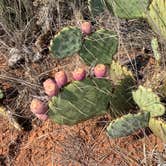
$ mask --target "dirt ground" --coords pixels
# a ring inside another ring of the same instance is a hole
[[[159,139],[157,139],[152,133],[148,136],[142,131],[141,133],[125,138],[114,140],[110,139],[106,134],[103,127],[103,121],[108,121],[107,117],[103,117],[92,120],[87,121],[78,125],[72,127],[62,126],[53,123],[49,120],[43,123],[34,125],[32,130],[28,132],[19,132],[11,128],[9,124],[6,120],[0,119],[1,124],[0,129],[0,140],[1,144],[0,151],[0,165],[14,165],[18,166],[27,165],[37,166],[36,165],[59,166],[63,166],[70,165],[75,166],[116,165],[114,166],[124,165],[128,166],[129,165],[133,166],[144,165],[157,165],[159,159],[157,155],[159,152],[163,152],[164,147]]]

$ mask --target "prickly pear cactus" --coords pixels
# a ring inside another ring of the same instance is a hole
[[[105,79],[95,79],[97,78],[91,79],[88,78],[82,81],[75,81],[66,86],[61,93],[57,97],[53,97],[49,103],[49,110],[48,114],[51,119],[55,122],[60,124],[73,125],[85,120],[86,120],[95,116],[97,116],[107,112],[110,99],[110,94],[112,90],[111,82]]]
[[[163,120],[158,118],[150,118],[149,125],[149,127],[155,135],[159,137],[165,144],[166,142],[166,121]]]
[[[120,18],[132,19],[136,18],[140,18],[144,17],[145,14],[149,5],[149,0],[106,0],[107,4],[112,7],[110,8],[114,10],[113,11],[115,15],[116,16]]]
[[[109,64],[112,62],[112,58],[113,56],[117,51],[118,45],[118,41],[117,34],[114,32],[108,30],[102,29],[93,33],[91,36],[87,37],[86,38],[82,47],[80,51],[80,55],[83,60],[89,65],[90,65],[93,63],[100,63]]]
[[[122,116],[122,117],[112,121],[107,128],[107,131],[110,137],[115,138],[117,138],[127,136],[140,129],[143,128],[147,127],[149,122],[150,114],[151,113],[145,112],[143,113],[133,114],[129,114]]]
[[[53,55],[55,57],[59,58],[63,58],[67,56],[70,56],[79,51],[81,47],[82,43],[82,34],[79,28],[75,27],[65,27],[56,35],[54,37],[51,41],[50,46],[50,51]]]
[[[142,111],[149,112],[150,112],[151,117],[154,117],[161,116],[165,113],[165,109],[164,105],[160,102],[160,98],[154,93],[153,94],[152,89],[146,88],[142,86],[139,86],[138,90],[132,92],[133,98],[134,100]]]
[[[147,14],[147,18],[149,23],[155,32],[161,35],[161,37],[165,38],[166,39],[166,12],[165,13],[166,9],[166,1],[164,0],[152,0],[151,5],[150,3],[149,9]]]
[[[94,15],[94,17],[97,16],[98,16],[104,12],[106,8],[104,0],[88,0],[88,6],[90,11],[93,17]]]

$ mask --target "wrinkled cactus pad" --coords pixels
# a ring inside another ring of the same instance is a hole
[[[106,7],[105,4],[104,0],[88,0],[88,6],[91,13],[94,17],[97,16],[98,16],[104,12]]]
[[[133,114],[129,114],[122,116],[122,117],[112,121],[107,128],[107,131],[110,137],[115,138],[117,138],[127,136],[140,129],[143,128],[147,127],[149,122],[150,114],[151,113],[145,112],[143,113]]]
[[[132,19],[137,18],[142,18],[145,14],[149,5],[149,0],[106,0],[107,4],[112,8],[115,15],[120,18]]]
[[[95,32],[91,35],[85,38],[84,44],[83,45],[80,51],[80,55],[86,64],[90,65],[93,63],[97,63],[110,64],[112,61],[113,55],[117,52],[118,44],[118,40],[117,35],[115,32],[103,29],[102,29]]]
[[[110,94],[112,90],[111,82],[105,79],[98,79],[94,78],[92,79],[88,78],[82,81],[75,81],[71,83],[63,88],[61,93],[56,97],[52,97],[51,101],[49,103],[49,110],[48,114],[51,119],[55,122],[60,124],[73,125],[85,120],[86,120],[95,116],[97,116],[107,112],[110,99]]]
[[[166,40],[166,1],[164,0],[152,0],[151,5],[150,3],[149,9],[147,13],[147,18],[149,23],[155,32],[161,35],[161,37],[165,38]]]
[[[159,137],[165,144],[166,142],[166,121],[163,120],[158,118],[150,118],[149,125],[149,127],[155,135]]]
[[[151,117],[154,117],[163,115],[165,113],[165,109],[164,105],[160,102],[160,98],[154,93],[153,93],[151,89],[146,88],[142,86],[139,86],[138,90],[137,90],[133,92],[132,91],[134,101],[136,102],[139,107],[142,111],[150,112]]]
[[[59,58],[64,58],[64,57],[73,55],[73,54],[78,52],[80,50],[82,43],[82,34],[80,29],[76,27],[65,27],[56,35],[54,37],[51,41],[50,46],[50,51],[53,55],[54,57]]]

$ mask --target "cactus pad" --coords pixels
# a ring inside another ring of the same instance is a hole
[[[149,122],[150,114],[151,113],[145,112],[143,113],[133,114],[129,114],[122,116],[122,117],[115,120],[111,122],[107,128],[107,131],[110,137],[115,138],[117,138],[127,136],[140,129],[143,128],[147,127]]]
[[[97,16],[98,16],[102,13],[103,13],[106,7],[105,8],[105,4],[104,0],[88,0],[88,3],[89,9],[91,13],[94,17]]]
[[[121,116],[127,113],[129,113],[130,109],[133,109],[135,107],[134,102],[132,98],[132,90],[134,86],[135,82],[133,80],[130,76],[126,76],[125,78],[120,81],[118,85],[116,85],[113,92],[111,96],[110,106],[111,112],[111,116],[116,118],[117,117]]]
[[[102,29],[95,32],[90,36],[86,38],[84,43],[81,49],[80,54],[81,58],[89,65],[90,65],[93,63],[100,63],[109,64],[112,62],[112,58],[113,56],[117,51],[118,45],[118,41],[116,33],[108,30],[107,30]]]
[[[149,125],[149,126],[153,133],[157,136],[163,141],[164,141],[165,144],[166,142],[166,122],[163,120],[162,119],[150,118]]]
[[[48,114],[51,119],[55,122],[60,124],[73,125],[98,115],[100,115],[107,112],[108,107],[110,99],[110,95],[112,88],[110,81],[109,81],[105,79],[95,79],[97,78],[91,79],[88,78],[82,81],[75,81],[72,83],[63,88],[62,92],[57,97],[53,97],[49,103],[49,110]]]
[[[139,86],[138,90],[134,92],[132,92],[134,101],[135,101],[142,111],[150,112],[151,117],[154,117],[163,115],[165,112],[165,108],[160,101],[160,98],[154,93],[153,93],[151,89],[146,88],[142,86]]]
[[[152,27],[155,32],[159,34],[166,39],[166,18],[165,20],[166,16],[166,1],[164,0],[153,0],[150,5],[149,8],[147,15],[147,18],[149,23]]]
[[[116,85],[120,82],[122,82],[120,81],[126,77],[129,77],[134,78],[132,72],[128,70],[125,66],[121,66],[119,63],[119,62],[112,61],[110,69],[110,77],[114,84]]]
[[[142,18],[144,15],[146,11],[148,6],[149,6],[149,0],[106,0],[107,4],[112,8],[115,15],[120,18],[132,19],[137,18]]]
[[[64,57],[73,55],[73,54],[78,52],[80,50],[82,43],[82,34],[79,28],[75,27],[65,27],[56,35],[55,36],[51,41],[50,46],[50,51],[53,55],[54,56],[58,58],[64,58]]]

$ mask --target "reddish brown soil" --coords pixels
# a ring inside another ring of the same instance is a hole
[[[8,165],[8,164],[20,166],[27,165],[46,165],[50,166],[52,165],[63,166],[70,165],[74,166],[101,165],[113,165],[117,166],[122,165],[129,165],[133,166],[142,165],[146,164],[155,165],[153,158],[152,160],[153,151],[163,151],[162,143],[156,137],[152,135],[143,137],[143,135],[136,137],[137,135],[115,140],[109,138],[106,134],[105,130],[102,125],[100,117],[96,119],[87,121],[71,127],[65,126],[61,126],[53,123],[49,120],[40,124],[33,124],[33,129],[29,132],[19,132],[12,128],[7,121],[0,118],[0,140],[1,144],[0,149],[0,165]]]

